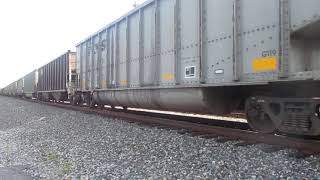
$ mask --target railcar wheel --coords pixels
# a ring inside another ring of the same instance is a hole
[[[103,110],[105,108],[104,104],[100,104],[98,105],[101,110]]]
[[[87,95],[84,97],[84,101],[87,107],[89,107],[91,102],[91,99],[89,95]]]
[[[96,106],[96,105],[95,101],[91,98],[90,97],[89,107],[91,108],[95,108]]]
[[[70,101],[71,105],[74,106],[78,103],[76,103],[76,98],[73,96],[71,96]]]
[[[246,103],[246,111],[247,119],[248,123],[252,129],[258,132],[268,134],[274,133],[276,130],[275,124],[274,123],[269,115],[265,111],[262,105],[258,102],[256,98],[249,98]]]

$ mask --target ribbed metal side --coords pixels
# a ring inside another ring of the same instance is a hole
[[[305,131],[309,131],[311,129],[312,125],[311,119],[310,115],[304,114],[289,114],[288,117],[289,118],[285,120],[282,125],[288,128],[293,129],[291,128],[297,129],[295,128]]]

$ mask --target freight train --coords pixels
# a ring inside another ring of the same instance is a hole
[[[87,105],[91,107],[107,105],[151,109],[224,115],[236,110],[241,110],[246,113],[248,122],[253,129],[262,133],[280,132],[290,134],[316,136],[320,135],[320,0],[303,1],[299,0],[155,0],[149,0],[87,38],[76,45],[76,53],[69,51],[55,60],[4,88],[1,92],[6,95],[34,98],[44,101],[69,101],[74,105]]]

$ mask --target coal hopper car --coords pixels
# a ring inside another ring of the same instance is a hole
[[[320,93],[320,0],[302,1],[298,0],[168,0],[149,0],[79,43],[77,47],[77,72],[79,76],[79,87],[73,97],[77,104],[86,102],[92,106],[96,104],[105,105],[141,108],[216,114],[226,114],[238,109],[245,111],[250,125],[255,130],[266,133],[277,131],[288,133],[306,135],[320,135],[320,121],[319,117]]]
[[[76,74],[76,55],[74,52],[68,51],[54,60],[50,62],[42,67],[38,69],[38,76],[37,80],[38,82],[37,87],[37,91],[36,93],[39,100],[49,101],[53,100],[57,102],[68,101],[70,96],[71,90],[75,88],[77,75]]]
[[[23,77],[24,84],[23,89],[23,97],[26,98],[30,99],[32,98],[36,98],[37,88],[38,72],[39,71],[35,70],[31,72],[30,73]]]
[[[22,78],[21,78],[13,83],[2,89],[0,94],[2,95],[18,97],[23,98],[35,98],[36,96],[37,88],[37,70],[35,70]]]
[[[17,83],[16,81],[10,84],[4,88],[2,90],[3,95],[8,96],[16,96],[17,92],[16,94],[17,90]]]

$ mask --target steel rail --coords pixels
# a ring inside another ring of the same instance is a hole
[[[29,100],[29,101],[60,108],[83,112],[83,113],[99,115],[105,117],[117,118],[130,123],[137,123],[144,125],[155,127],[179,130],[189,132],[193,135],[209,138],[222,137],[231,141],[236,140],[241,140],[248,144],[266,144],[275,146],[281,149],[295,149],[305,154],[311,155],[312,154],[320,154],[320,140],[313,138],[291,137],[283,135],[269,134],[263,134],[252,131],[246,123],[232,122],[227,121],[184,116],[158,113],[144,112],[128,110],[113,110],[110,108],[91,108],[80,106],[73,106],[69,104],[62,103],[42,102],[44,101]]]

